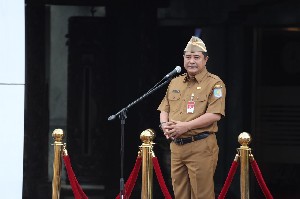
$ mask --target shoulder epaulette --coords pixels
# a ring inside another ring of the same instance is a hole
[[[218,76],[211,73],[209,73],[208,76],[212,78],[217,80],[221,80],[219,76],[218,78]]]

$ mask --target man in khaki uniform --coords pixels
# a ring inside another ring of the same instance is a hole
[[[160,125],[167,139],[173,140],[170,145],[171,155],[171,174],[174,193],[176,199],[215,199],[214,186],[214,182],[213,178],[217,163],[219,150],[215,134],[218,130],[217,122],[225,115],[225,99],[226,91],[224,83],[219,77],[208,72],[206,66],[208,59],[206,47],[202,40],[193,36],[188,43],[184,51],[184,67],[187,73],[173,79],[169,85],[165,96],[158,108],[160,112]]]

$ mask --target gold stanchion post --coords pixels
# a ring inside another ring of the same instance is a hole
[[[59,199],[60,197],[61,178],[62,156],[62,147],[63,145],[62,140],[64,136],[63,130],[61,129],[55,129],[52,134],[52,136],[54,139],[54,152],[53,171],[52,190],[52,199]]]
[[[153,145],[154,143],[152,142],[155,136],[155,132],[151,129],[146,129],[148,130],[144,130],[140,135],[140,138],[143,143],[140,147],[141,152],[142,156],[142,184],[141,199],[152,199],[153,197],[153,168],[152,157],[154,157],[153,149]]]
[[[247,199],[251,198],[249,196],[249,154],[251,154],[251,148],[248,147],[249,143],[251,142],[251,138],[250,134],[246,132],[242,132],[238,137],[238,142],[241,144],[240,148],[237,149],[239,153],[240,159],[240,165],[241,163],[240,172],[240,183],[241,199]]]

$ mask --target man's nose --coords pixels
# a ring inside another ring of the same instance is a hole
[[[195,59],[193,58],[192,57],[189,61],[191,62],[189,63],[195,63]]]

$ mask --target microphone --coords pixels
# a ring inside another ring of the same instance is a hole
[[[116,117],[116,115],[112,115],[107,119],[110,121],[115,119]]]
[[[164,80],[165,80],[173,76],[177,73],[180,73],[181,71],[181,67],[180,66],[176,66],[174,70],[167,74],[163,79]]]

